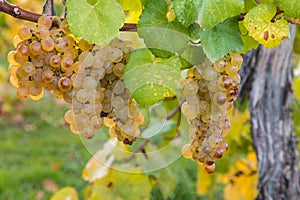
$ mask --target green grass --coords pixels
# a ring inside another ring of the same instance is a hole
[[[20,111],[13,110],[11,114],[7,114],[8,117],[0,118],[0,200],[34,199],[39,191],[43,191],[45,196],[41,199],[49,199],[53,193],[44,188],[43,183],[45,179],[50,179],[57,184],[59,188],[66,186],[74,186],[82,198],[84,188],[88,185],[81,177],[82,171],[86,163],[91,156],[85,149],[78,136],[72,134],[63,123],[63,114],[66,110],[66,106],[58,106],[54,104],[51,98],[46,98],[40,102],[26,101]],[[24,117],[24,121],[20,123],[15,124],[11,118],[19,112]],[[23,129],[27,126],[37,127],[31,131]]]

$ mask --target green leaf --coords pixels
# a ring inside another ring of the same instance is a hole
[[[197,12],[197,7],[198,1],[196,0],[173,0],[174,10],[178,19],[183,25],[187,27],[195,22],[197,18],[198,13]]]
[[[247,12],[251,9],[257,5],[256,1],[254,0],[244,0],[244,12]]]
[[[54,194],[50,199],[51,200],[67,200],[65,199],[72,200],[76,200],[80,199],[78,197],[77,191],[72,187],[65,187],[61,189]]]
[[[184,51],[190,39],[189,34],[189,30],[185,27],[178,21],[173,21],[169,22],[167,17],[168,9],[169,11],[168,5],[165,0],[155,0],[157,1],[152,1],[147,4],[146,5],[138,23],[138,33],[141,38],[143,38],[147,48],[151,48],[160,50],[167,51],[167,52],[156,52],[156,55],[160,57],[166,57],[165,55],[166,53],[170,56],[169,52],[173,53],[180,53]]]
[[[95,43],[100,45],[104,45],[108,44],[111,40],[117,36],[119,32],[119,28],[121,28],[123,24],[125,16],[121,6],[116,0],[109,0],[111,1],[103,0],[97,0],[96,4],[92,5],[86,1],[68,0],[66,4],[68,11],[67,18],[71,32],[77,37],[81,37],[91,43]]]
[[[239,29],[237,17],[233,17],[228,19],[211,29],[203,31],[200,32],[200,36],[203,49],[207,57],[213,62],[214,62],[225,55],[231,51],[236,52],[241,52],[244,46],[241,36],[240,29]]]
[[[274,4],[278,6],[280,9],[284,11],[284,16],[288,18],[299,17],[300,17],[300,1],[298,0],[275,0]]]
[[[215,26],[219,23],[224,21],[225,19],[238,15],[242,12],[243,12],[244,5],[244,1],[242,0],[217,0],[219,1],[211,0],[194,0],[198,2],[198,20],[197,20],[201,27],[205,29],[209,29]]]
[[[255,49],[258,47],[259,43],[255,40],[254,39],[254,38],[248,35],[248,31],[247,30],[244,26],[244,23],[243,22],[239,22],[239,26],[241,33],[241,37],[243,41],[244,45],[244,47],[242,51],[241,52],[241,53],[245,53],[250,50]]]
[[[272,48],[279,45],[282,41],[283,38],[287,38],[289,35],[289,29],[287,21],[283,19],[280,19],[274,22],[275,23],[271,22],[272,18],[276,15],[276,7],[271,4],[260,4],[252,9],[251,9],[247,15],[245,16],[244,23],[245,28],[248,30],[248,34],[261,44],[268,48]]]
[[[130,91],[133,96],[136,100],[139,105],[144,106],[149,106],[167,97],[170,97],[175,95],[176,86],[180,78],[180,73],[181,63],[179,57],[175,56],[168,59],[163,59],[156,61],[154,57],[148,49],[139,49],[132,52],[130,60],[126,67],[124,77],[125,83],[127,87]]]

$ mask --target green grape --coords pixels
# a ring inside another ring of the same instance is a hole
[[[69,124],[74,124],[75,122],[73,110],[69,110],[65,113],[64,118],[64,120]]]
[[[86,76],[83,81],[83,86],[82,84],[83,89],[87,90],[88,91],[96,89],[97,85],[98,85],[98,81],[94,78],[91,76]]]
[[[76,92],[76,98],[79,102],[84,103],[88,101],[89,97],[89,93],[88,91],[84,89],[80,89],[80,90]]]
[[[222,92],[216,92],[213,96],[213,103],[217,105],[224,105],[226,102],[226,94]]]
[[[119,77],[123,76],[125,68],[125,65],[122,63],[118,63],[113,66],[113,71],[115,75]]]
[[[192,80],[188,82],[184,85],[183,90],[183,92],[185,96],[191,95],[195,95],[198,91],[199,87],[198,83],[195,81]]]
[[[213,69],[215,68],[210,67],[206,67],[203,71],[202,77],[206,80],[209,81],[215,80],[217,77],[217,72]]]
[[[15,65],[19,65],[21,64],[17,62],[14,57],[15,57],[16,51],[10,51],[7,56],[7,59],[10,64]]]
[[[94,107],[90,104],[84,104],[81,109],[81,112],[82,116],[87,117],[91,117],[94,113]]]
[[[122,108],[123,106],[124,108],[124,101],[122,97],[118,96],[114,97],[113,97],[111,102],[111,106],[112,104],[113,108],[118,109]]]
[[[196,106],[190,105],[186,102],[182,104],[181,109],[182,113],[190,119],[195,119],[199,113],[199,112]]]

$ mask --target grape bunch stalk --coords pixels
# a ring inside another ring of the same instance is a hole
[[[240,87],[240,77],[238,73],[243,61],[242,57],[236,53],[231,53],[224,58],[219,60],[213,64],[207,60],[199,65],[189,69],[186,77],[182,77],[180,81],[180,86],[183,91],[186,101],[182,104],[181,109],[182,113],[186,116],[190,125],[189,134],[191,142],[190,144],[186,144],[182,149],[183,157],[196,159],[208,174],[215,171],[215,161],[221,158],[228,149],[228,145],[223,139],[228,133],[231,127],[230,123],[227,117],[227,111],[231,108],[233,103],[237,97]]]
[[[130,41],[123,41],[117,38],[113,39],[107,46],[101,47],[100,45],[90,44],[83,39],[74,37],[70,31],[66,20],[61,21],[58,17],[51,18],[44,15],[39,18],[37,24],[28,24],[20,28],[17,35],[14,39],[14,43],[16,50],[9,52],[8,56],[10,77],[10,81],[13,86],[17,88],[17,96],[22,99],[29,97],[34,100],[40,100],[44,95],[44,90],[49,91],[54,97],[63,99],[68,103],[72,105],[70,110],[66,112],[64,119],[69,125],[71,131],[75,134],[82,133],[85,138],[92,138],[96,130],[101,129],[103,124],[102,117],[105,116],[105,122],[110,121],[109,125],[111,135],[116,137],[125,144],[131,144],[140,133],[139,127],[143,122],[143,117],[139,110],[135,101],[126,87],[122,78],[125,67],[128,62],[133,46]]]

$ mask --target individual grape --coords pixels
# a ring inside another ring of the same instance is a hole
[[[41,45],[43,50],[47,52],[49,52],[53,50],[55,45],[55,44],[52,38],[50,37],[45,37],[47,38],[43,38],[41,41]]]
[[[43,88],[42,88],[41,84],[40,84],[36,82],[30,82],[28,90],[29,94],[33,96],[37,96],[42,93]]]
[[[122,63],[118,63],[113,66],[113,71],[115,75],[120,77],[123,76],[125,67],[126,66]]]
[[[196,106],[190,105],[186,102],[182,104],[181,109],[182,113],[190,119],[195,119],[197,116],[199,112]]]
[[[33,42],[29,44],[29,50],[32,55],[39,55],[42,51],[42,47],[41,43],[37,41],[33,41]]]
[[[54,73],[50,70],[45,70],[44,72],[43,70],[42,77],[43,81],[47,83],[50,83],[54,81]]]
[[[203,71],[202,77],[206,80],[209,81],[215,80],[217,76],[217,72],[213,69],[215,68],[210,67],[206,67]]]
[[[29,95],[28,89],[26,88],[18,87],[17,91],[17,95],[20,99],[24,99],[28,97]]]
[[[50,65],[54,68],[59,68],[61,63],[61,57],[58,55],[53,55],[52,57],[51,55],[50,61]]]
[[[86,67],[84,68],[91,67],[94,63],[94,57],[91,52],[87,51],[83,52],[79,55],[79,61],[81,61],[83,66]]]
[[[241,66],[243,62],[243,58],[240,54],[236,53],[230,53],[231,60],[231,64],[237,66]]]
[[[45,15],[44,15],[40,17],[39,16],[38,22],[38,26],[44,26],[49,29],[50,27],[51,29],[52,24],[52,20],[50,19],[51,18]]]
[[[22,66],[23,69],[25,73],[26,73],[30,76],[34,74],[35,70],[35,66],[30,62],[27,61],[23,63]]]
[[[226,69],[228,65],[227,61],[225,59],[222,59],[218,60],[218,61],[214,63],[214,69],[218,72],[222,72],[226,71]]]
[[[35,96],[31,95],[28,96],[31,98],[31,99],[36,101],[42,99],[44,95],[44,89],[42,89],[41,93]]]
[[[231,65],[230,67],[229,65],[226,71],[227,74],[232,77],[233,76],[237,74],[239,70],[239,67],[235,65]]]
[[[84,89],[88,91],[95,90],[98,84],[98,81],[94,78],[91,76],[86,76],[83,81],[83,86],[82,84],[83,89]]]
[[[71,90],[72,86],[72,83],[70,79],[66,77],[61,77],[58,81],[58,86],[59,90],[63,92],[67,92],[67,91]]]
[[[14,57],[16,53],[16,51],[10,51],[7,56],[7,59],[10,64],[15,65],[19,65],[21,64],[17,62]]]
[[[76,92],[76,98],[79,102],[84,103],[88,101],[89,97],[89,92],[87,90],[81,89],[80,90]]]
[[[198,83],[195,81],[191,81],[186,84],[185,85],[183,89],[183,92],[185,96],[191,95],[195,95],[198,91],[199,87]]]
[[[35,36],[36,36],[40,39],[42,39],[49,38],[50,36],[50,34],[49,29],[43,26],[42,27],[38,27],[37,31],[36,29]]]
[[[113,92],[114,94],[119,95],[123,93],[125,89],[125,85],[123,81],[117,81],[115,85],[114,84]]]
[[[192,148],[190,144],[185,144],[187,145],[183,146],[181,151],[183,156],[183,157],[188,158],[192,158]]]
[[[78,43],[79,47],[83,52],[88,51],[92,48],[93,45],[88,43],[86,40],[80,39]]]
[[[118,96],[113,98],[112,97],[111,105],[116,109],[120,109],[120,108],[124,107],[124,101],[122,97]]]
[[[100,118],[97,116],[93,116],[92,118],[91,116],[90,123],[91,124],[89,124],[92,128],[96,130],[102,128],[102,122],[101,118]]]
[[[56,51],[60,52],[64,52],[68,47],[69,45],[68,46],[68,41],[67,39],[63,37],[60,37],[56,39],[55,42],[55,47]]]
[[[30,28],[26,26],[21,27],[18,31],[18,35],[20,39],[24,41],[25,40],[27,40],[31,38],[32,36],[32,34]]]
[[[87,117],[91,117],[94,113],[94,106],[93,108],[92,104],[84,104],[81,109],[81,112],[82,116]]]
[[[226,102],[226,94],[222,92],[216,92],[213,96],[213,102],[217,105],[224,105]]]
[[[68,71],[69,70],[70,70],[73,65],[73,59],[70,57],[63,57],[61,60],[61,70],[64,72]]]
[[[30,52],[29,53],[29,48],[26,44],[22,44],[18,46],[17,51],[17,55],[18,53],[25,58],[27,58],[28,57]]]

